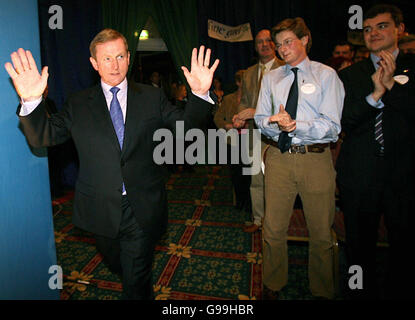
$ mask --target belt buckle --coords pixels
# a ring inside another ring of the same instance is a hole
[[[295,154],[299,153],[304,154],[306,153],[306,147],[303,145],[292,145],[289,149],[289,153],[297,153]]]

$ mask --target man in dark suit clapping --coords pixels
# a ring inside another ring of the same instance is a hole
[[[357,298],[379,298],[379,290],[377,286],[375,257],[380,213],[383,212],[388,235],[390,257],[385,298],[408,298],[413,290],[413,265],[409,263],[410,234],[413,227],[411,222],[413,214],[411,203],[414,196],[414,147],[413,122],[415,118],[415,59],[398,51],[398,37],[404,30],[402,12],[394,5],[377,5],[364,13],[363,34],[366,45],[370,52],[370,57],[341,71],[339,75],[344,84],[346,94],[342,118],[342,126],[345,136],[337,163],[338,179],[344,212],[348,261],[349,266],[358,265],[363,269],[363,288],[351,290],[351,296]]]

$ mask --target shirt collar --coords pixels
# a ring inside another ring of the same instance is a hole
[[[289,74],[291,73],[291,69],[296,68],[297,68],[302,71],[305,72],[309,69],[311,62],[307,55],[306,58],[300,63],[294,67],[287,64],[285,66],[285,70],[287,74]]]
[[[370,53],[370,57],[375,68],[377,70],[379,67],[378,63],[381,59],[380,57],[372,53]],[[396,48],[392,53],[396,61],[396,59],[399,53],[399,48]]]
[[[121,90],[119,91],[123,91],[127,89],[128,81],[127,83],[127,78],[123,78],[125,79],[115,87],[117,87]],[[101,86],[104,92],[107,93],[111,93],[110,90],[110,89],[114,87],[103,82],[101,78]]]
[[[260,62],[259,63],[260,68],[261,70],[261,66],[265,66],[265,70],[267,71],[270,70],[275,60],[275,57],[269,61],[268,62],[264,64]]]

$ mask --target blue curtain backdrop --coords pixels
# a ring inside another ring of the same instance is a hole
[[[0,66],[0,85],[1,99],[0,124],[0,262],[0,299],[59,299],[59,290],[51,290],[48,285],[49,279],[52,275],[48,273],[50,266],[56,265],[56,256],[48,175],[48,169],[45,149],[31,150],[18,126],[18,119],[16,112],[19,101],[9,77],[3,66],[5,62],[10,61],[10,53],[22,47],[31,51],[36,61],[40,63],[40,54],[37,4],[37,0],[22,0],[17,3],[6,0],[0,0]]]
[[[102,29],[101,0],[38,0],[39,12],[39,24],[41,44],[42,66],[49,66],[49,96],[56,104],[58,109],[61,109],[68,96],[76,92],[89,87],[98,82],[99,78],[89,61],[89,45],[94,36]],[[63,184],[73,187],[76,181],[78,164],[77,154],[71,139],[61,147],[59,157],[64,158],[58,160],[63,168]],[[59,5],[63,12],[63,29],[49,29],[49,20],[52,15],[48,12],[51,5]]]

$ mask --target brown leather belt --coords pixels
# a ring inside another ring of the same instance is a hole
[[[290,153],[298,153],[305,154],[306,152],[317,153],[323,153],[325,148],[329,147],[329,143],[325,143],[321,144],[301,145],[291,145],[291,146],[288,151]],[[266,142],[274,147],[278,148],[277,142],[274,141],[274,140],[270,140]]]

